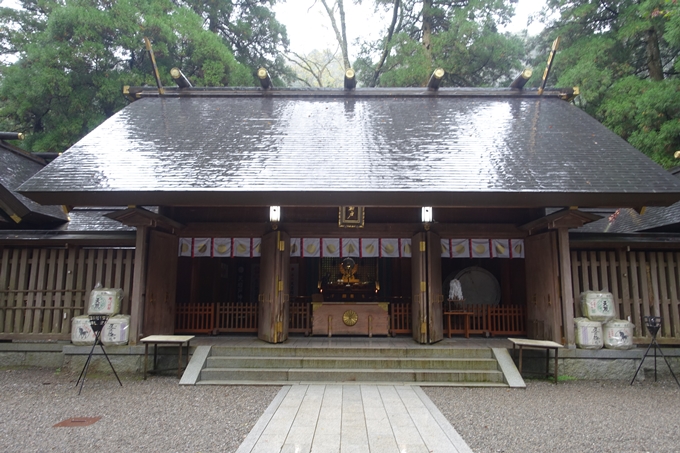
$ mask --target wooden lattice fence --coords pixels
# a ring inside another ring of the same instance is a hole
[[[657,339],[666,342],[675,342],[680,339],[680,252],[668,251],[636,251],[614,250],[588,251],[579,250],[571,252],[572,264],[573,290],[576,301],[575,306],[575,316],[581,316],[579,296],[585,290],[608,291],[613,294],[618,318],[631,320],[635,325],[635,338],[649,337],[643,321],[643,316],[662,316],[662,326]]]
[[[105,287],[122,288],[125,295],[121,312],[129,315],[134,259],[134,250],[129,248],[23,248],[5,247],[0,250],[0,339],[70,339],[71,317],[86,314],[86,303],[90,292],[98,282]]]

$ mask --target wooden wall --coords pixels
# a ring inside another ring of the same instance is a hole
[[[572,250],[571,255],[574,296],[576,301],[575,316],[581,316],[580,303],[580,293],[587,290],[602,290],[611,292],[614,297],[618,318],[626,319],[630,316],[631,320],[635,325],[635,337],[641,339],[649,337],[642,316],[662,316],[662,327],[658,336],[659,342],[674,343],[680,342],[680,251],[628,251],[624,249],[617,250]]]
[[[125,295],[121,312],[129,315],[134,257],[134,248],[23,248],[5,247],[0,249],[0,339],[70,339],[71,317],[85,314],[90,291],[99,283],[106,287],[122,288]]]

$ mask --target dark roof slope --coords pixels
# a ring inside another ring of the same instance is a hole
[[[521,207],[550,206],[633,206],[668,205],[680,199],[679,181],[578,108],[555,97],[445,95],[398,96],[399,90],[390,90],[390,95],[360,96],[344,95],[319,97],[278,94],[274,96],[237,93],[228,96],[142,98],[113,116],[21,187],[21,192],[40,202],[79,205],[313,205],[490,206]]]
[[[0,208],[6,215],[23,224],[62,223],[67,221],[67,216],[60,206],[43,206],[16,192],[16,188],[44,167],[46,163],[37,158],[4,142],[0,142]]]

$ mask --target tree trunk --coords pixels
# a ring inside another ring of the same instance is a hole
[[[330,8],[326,0],[321,0],[322,3],[328,15],[330,20],[343,56],[343,64],[345,70],[352,68],[349,61],[346,32],[345,16],[343,0],[336,0],[335,4],[339,5],[338,6],[340,18],[340,29],[338,29],[334,14],[334,8]]]
[[[382,71],[382,68],[389,53],[391,46],[391,41],[399,15],[400,0],[395,0],[393,10],[393,17],[386,36],[384,48],[380,59],[374,70],[373,76],[370,84],[371,88],[376,86],[379,78]]]
[[[433,0],[423,0],[422,17],[422,43],[426,53],[427,57],[430,62],[432,61],[431,47],[431,43],[433,24]]]
[[[659,81],[664,79],[663,67],[661,59],[658,37],[656,29],[652,27],[646,32],[647,50],[647,62],[649,75],[652,80]]]

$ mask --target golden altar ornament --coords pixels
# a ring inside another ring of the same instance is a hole
[[[357,323],[358,319],[358,317],[357,313],[353,310],[348,310],[343,313],[342,320],[343,318],[343,323],[347,326],[353,326]]]

